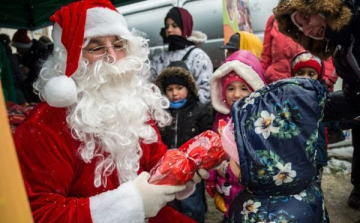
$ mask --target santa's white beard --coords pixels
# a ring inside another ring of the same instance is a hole
[[[152,143],[158,141],[156,132],[147,122],[152,118],[161,126],[168,124],[171,119],[170,115],[163,110],[168,106],[168,102],[166,98],[162,96],[158,88],[147,81],[147,75],[143,75],[148,71],[144,67],[144,63],[134,58],[127,57],[114,64],[110,64],[101,60],[92,65],[89,65],[87,71],[72,75],[77,85],[79,102],[75,105],[70,107],[70,111],[67,117],[67,121],[71,128],[74,137],[83,143],[79,149],[80,155],[85,162],[90,162],[94,157],[97,162],[95,172],[94,184],[97,188],[102,184],[106,187],[106,178],[116,169],[118,173],[120,183],[125,182],[132,179],[136,176],[139,169],[139,160],[142,155],[142,151],[139,145],[140,140],[144,143]]]

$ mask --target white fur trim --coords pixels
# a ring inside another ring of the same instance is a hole
[[[291,17],[290,15],[291,20],[296,27],[297,25],[297,28],[301,31],[303,31],[303,28],[296,22],[295,17],[296,14],[300,12],[294,11],[291,15]]]
[[[303,32],[303,27],[302,27],[296,22],[295,17],[296,14],[300,12],[296,11],[294,12],[290,15],[291,20],[295,26],[297,26],[298,29]],[[311,38],[317,40],[322,40],[325,38],[323,37],[317,37],[310,35],[308,36]],[[324,15],[321,13],[318,14],[318,15],[325,19]]]
[[[121,36],[130,34],[127,25],[125,18],[118,12],[107,8],[95,7],[87,10],[87,14],[85,28],[84,38],[94,37],[99,36],[109,36],[114,35]]]
[[[145,215],[142,201],[140,195],[132,181],[121,184],[116,190],[108,191],[92,197],[90,197],[90,210],[93,223],[141,223],[145,222]]]
[[[264,83],[260,77],[259,74],[254,71],[251,66],[249,66],[239,61],[235,60],[236,61],[231,61],[227,62],[222,65],[215,71],[210,80],[211,92],[211,98],[212,104],[215,110],[223,114],[229,114],[230,111],[226,104],[222,99],[222,86],[221,81],[222,77],[233,71],[240,77],[246,81],[248,85],[252,87],[255,91],[265,86]]]
[[[50,105],[54,107],[67,107],[73,104],[77,101],[77,88],[75,83],[72,78],[70,78],[66,76],[58,76],[50,79],[45,85],[42,94],[45,101]]]
[[[200,31],[193,30],[191,36],[187,38],[187,40],[193,42],[197,45],[200,45],[204,43],[207,39],[207,35],[204,33]]]
[[[54,47],[54,53],[58,53],[63,50],[67,53],[64,46],[61,41],[62,31],[62,29],[58,23],[54,23],[54,24],[52,32],[52,36]]]

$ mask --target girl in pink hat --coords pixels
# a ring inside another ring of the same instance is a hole
[[[245,50],[239,50],[226,59],[224,64],[217,69],[210,79],[211,98],[212,106],[217,113],[215,117],[215,121],[213,125],[213,130],[222,134],[222,129],[231,119],[230,109],[233,103],[250,95],[255,90],[257,90],[266,85],[263,71],[260,63],[256,56],[250,52]],[[215,170],[210,171],[210,176],[207,181],[207,190],[211,196],[215,196],[215,204],[219,210],[224,211],[224,222],[226,222],[228,218],[228,212],[231,202],[235,197],[237,193],[243,189],[243,186],[239,184],[238,179],[228,167],[230,162],[226,161]],[[223,145],[226,151],[225,145]]]

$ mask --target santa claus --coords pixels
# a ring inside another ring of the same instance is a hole
[[[139,32],[129,31],[124,18],[108,0],[85,0],[72,3],[59,9],[50,19],[55,24],[52,35],[54,42],[54,52],[43,65],[39,77],[34,86],[43,102],[36,106],[28,117],[17,129],[14,138],[30,204],[35,222],[127,222],[143,222],[147,218],[155,216],[164,205],[175,198],[175,193],[183,191],[185,186],[168,186],[152,185],[148,183],[149,175],[146,171],[150,170],[164,154],[167,148],[161,141],[156,125],[161,126],[168,124],[171,118],[164,110],[168,105],[168,100],[162,95],[157,87],[148,81],[149,68],[147,40]]]

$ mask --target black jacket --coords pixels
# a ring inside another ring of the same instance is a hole
[[[37,79],[41,69],[42,64],[46,60],[49,55],[49,53],[45,45],[38,41],[34,39],[35,40],[32,40],[33,43],[30,49],[26,54],[21,57],[19,61],[21,65],[23,65],[29,68],[29,72],[26,77],[26,78],[23,83],[24,83],[24,91],[26,98],[28,102],[39,102],[40,100],[38,96],[39,95],[34,94],[33,84],[36,80]]]
[[[173,118],[171,125],[159,130],[160,131],[163,142],[167,145],[169,149],[181,147],[180,146],[190,139],[206,130],[211,130],[213,123],[213,117],[206,106],[195,99],[194,96],[191,96],[183,107],[179,109],[168,109]]]

